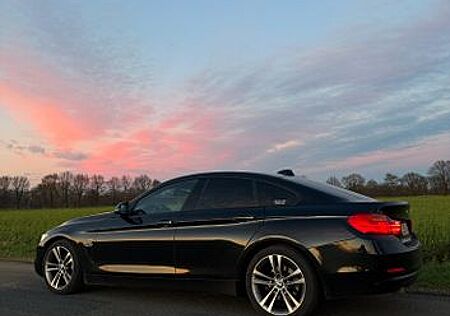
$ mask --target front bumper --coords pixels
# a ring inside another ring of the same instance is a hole
[[[35,271],[38,275],[43,276],[43,262],[44,252],[44,248],[40,246],[38,246],[36,250],[36,255],[35,259],[34,264]]]

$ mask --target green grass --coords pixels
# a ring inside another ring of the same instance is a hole
[[[442,262],[438,262],[430,261],[425,263],[419,274],[418,281],[414,284],[413,288],[428,289],[443,292],[450,294],[450,261]]]
[[[414,230],[423,244],[424,266],[420,274],[416,286],[422,288],[429,288],[446,291],[450,291],[450,196],[420,196],[414,197],[408,196],[406,197],[399,197],[379,198],[383,200],[408,201],[411,206],[411,214]],[[103,212],[111,209],[111,207],[97,207],[93,208],[63,209],[17,210],[0,211],[0,258],[22,259],[29,260],[33,259],[38,239],[43,232],[71,218]]]
[[[42,233],[53,227],[66,221],[71,218],[93,214],[113,209],[110,207],[96,207],[94,208],[62,209],[17,210],[4,210],[0,211],[0,258],[24,259],[29,260],[33,259],[35,254],[35,249]]]

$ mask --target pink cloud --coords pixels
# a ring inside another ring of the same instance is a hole
[[[89,137],[93,131],[92,126],[79,119],[74,118],[74,117],[60,108],[54,101],[37,96],[32,96],[18,91],[11,87],[0,85],[0,103],[20,121],[30,124],[43,136],[55,145],[59,147],[66,147],[74,144]]]
[[[178,173],[215,168],[229,159],[232,154],[232,150],[223,148],[220,144],[221,131],[219,129],[219,125],[222,114],[218,111],[209,111],[195,107],[190,107],[186,109],[182,109],[157,123],[153,126],[144,127],[130,133],[125,137],[117,141],[100,146],[89,158],[77,165],[78,168],[87,172],[102,172],[106,174],[112,174],[133,172],[137,173],[146,172],[160,174],[168,171],[171,175]]]
[[[92,142],[117,130],[118,124],[140,124],[146,116],[141,113],[152,114],[152,108],[144,101],[135,96],[122,91],[117,87],[104,87],[101,82],[92,83],[82,72],[70,71],[34,53],[32,49],[26,45],[17,45],[14,51],[7,49],[0,51],[0,63],[3,75],[0,79],[0,107],[4,108],[20,123],[32,128],[35,138],[42,138],[53,147],[71,149],[83,142]]]
[[[232,155],[232,149],[225,149],[221,140],[224,136],[222,124],[225,111],[217,108],[210,110],[205,106],[186,102],[179,104],[176,110],[164,108],[163,117],[150,123],[149,115],[153,114],[152,109],[147,103],[118,90],[113,87],[107,87],[114,96],[113,101],[121,106],[110,107],[109,100],[97,86],[81,81],[82,77],[75,76],[48,62],[26,49],[22,49],[16,54],[4,51],[0,53],[0,57],[5,76],[0,79],[0,105],[10,113],[19,123],[32,128],[34,141],[45,144],[49,147],[49,152],[78,153],[82,147],[83,159],[67,159],[68,154],[49,155],[45,158],[59,161],[60,167],[94,173],[116,174],[153,171],[158,174],[165,172],[182,172],[192,170],[203,170],[217,167]]]

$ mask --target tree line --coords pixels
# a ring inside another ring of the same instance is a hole
[[[0,208],[34,208],[73,207],[107,205],[114,205],[121,201],[128,200],[160,184],[157,179],[152,179],[147,175],[141,175],[133,178],[127,175],[105,179],[103,175],[95,174],[90,176],[86,174],[76,174],[67,171],[60,173],[49,174],[43,177],[40,183],[32,187],[28,178],[24,176],[0,176]],[[329,177],[326,182],[333,185],[344,188],[373,197],[384,196],[439,194],[450,194],[450,161],[438,160],[428,169],[427,176],[414,172],[409,172],[401,176],[389,173],[385,175],[383,182],[378,182],[372,179],[367,181],[363,176],[357,173],[350,174],[339,179],[334,176]]]
[[[355,173],[342,177],[340,180],[334,176],[329,177],[326,182],[329,184],[344,188],[373,197],[382,196],[416,195],[435,194],[440,194],[447,195],[450,191],[450,160],[440,160],[435,162],[428,170],[427,175],[423,175],[415,172],[408,172],[401,176],[396,175],[391,173],[387,173],[384,178],[383,182],[380,183],[372,179],[367,181],[362,175]]]
[[[40,183],[32,187],[28,178],[24,176],[0,176],[0,208],[45,208],[93,206],[102,205],[114,205],[119,202],[132,198],[160,184],[157,179],[152,179],[147,175],[143,174],[135,177],[124,175],[120,177],[112,177],[107,179],[102,175],[96,174],[92,175],[82,174],[74,174],[68,171],[51,174],[45,176],[41,179]]]

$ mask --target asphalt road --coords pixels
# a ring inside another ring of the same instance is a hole
[[[203,290],[190,285],[188,290],[172,290],[168,289],[95,287],[83,293],[67,296],[60,296],[49,293],[40,278],[35,275],[31,264],[0,261],[0,316],[33,315],[57,316],[70,315],[124,315],[128,316],[147,315],[157,315],[170,316],[183,315],[187,316],[226,315],[257,315],[245,299],[211,292],[217,290],[212,286],[202,286]],[[362,297],[331,301],[322,304],[315,316],[377,316],[384,315],[407,316],[431,316],[450,315],[450,297],[428,296],[405,294],[391,294],[382,296]]]

